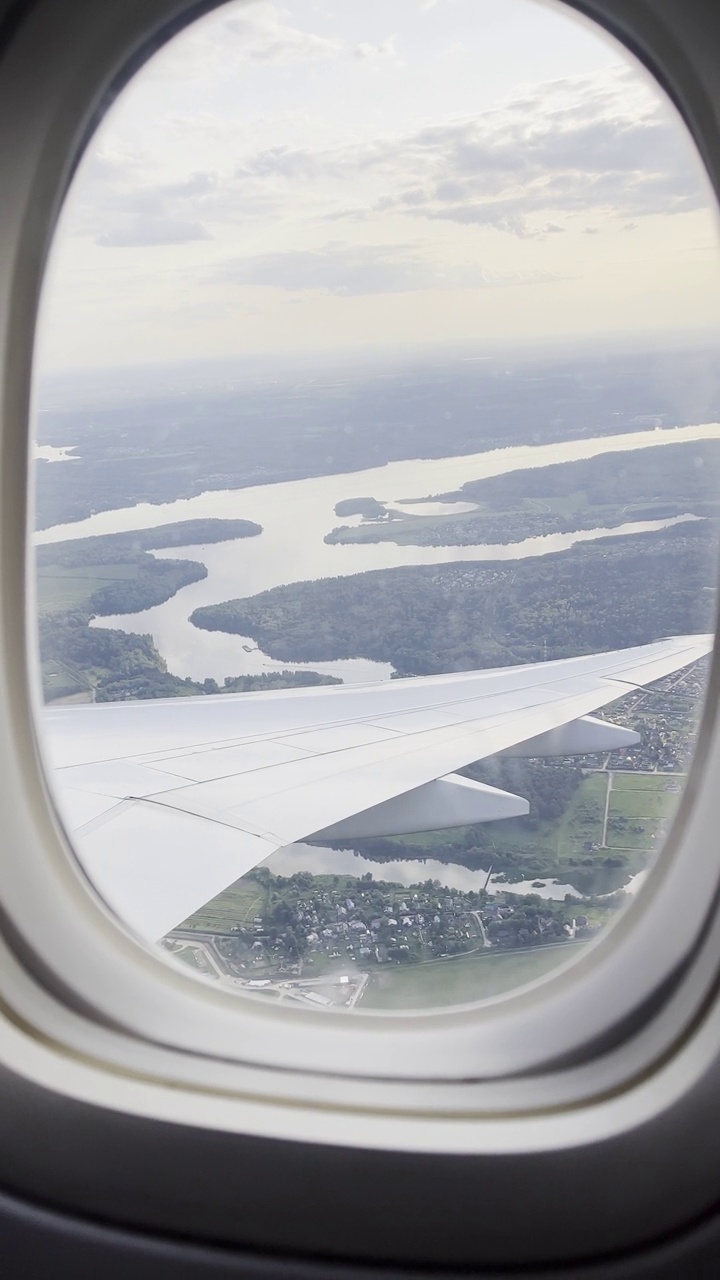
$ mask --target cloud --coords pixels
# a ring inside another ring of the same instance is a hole
[[[271,253],[235,261],[223,275],[238,284],[268,286],[294,291],[319,290],[341,296],[403,292],[431,287],[436,283],[436,273],[406,245],[381,247],[329,245],[321,250],[292,251]]]
[[[95,154],[84,170],[79,188],[81,199],[73,202],[71,232],[90,235],[97,246],[110,248],[181,244],[214,238],[203,216],[219,191],[219,175],[208,171],[196,171],[174,182],[159,183],[151,181],[153,170],[136,157],[130,158]]]
[[[174,183],[166,184],[159,188],[160,195],[166,199],[178,198],[183,199],[193,198],[199,196],[204,196],[216,190],[218,182],[217,173],[205,171],[195,171],[186,178]]]
[[[425,217],[440,220],[449,220],[459,224],[491,227],[500,231],[512,233],[520,238],[537,238],[541,233],[529,225],[518,209],[516,200],[505,201],[498,200],[489,202],[468,202],[444,205],[438,208],[429,203],[425,208],[417,210]]]
[[[309,148],[295,148],[285,145],[279,145],[256,153],[244,161],[236,170],[235,176],[241,179],[253,178],[258,179],[277,178],[306,181],[321,178],[331,171],[331,161],[329,157],[320,155]]]
[[[250,6],[225,21],[223,30],[233,38],[234,52],[254,61],[279,63],[305,61],[311,59],[336,57],[344,50],[341,43],[292,26],[285,22],[280,11],[276,6],[268,4],[256,7]]]
[[[397,54],[394,45],[395,37],[391,36],[377,43],[362,43],[356,46],[353,52],[355,57],[360,60],[397,59]]]
[[[362,141],[323,147],[284,143],[239,155],[228,147],[225,172],[197,168],[171,181],[158,182],[152,156],[120,149],[95,155],[82,169],[81,198],[73,201],[71,233],[89,235],[98,245],[177,244],[226,234],[227,225],[274,224],[279,228],[300,220],[368,224],[380,216],[414,220],[414,238],[419,219],[492,229],[522,239],[543,239],[576,226],[601,227],[608,216],[628,225],[647,214],[677,214],[707,206],[707,195],[689,144],[668,108],[632,71],[619,69],[532,86],[505,104],[472,117],[447,120],[397,135],[371,136]],[[271,6],[262,10],[249,6],[228,20],[245,31],[248,56],[285,59],[291,47],[313,56],[304,33],[288,28]],[[388,56],[391,41],[372,47],[374,56]]]
[[[528,272],[496,273],[475,265],[445,268],[422,257],[415,246],[401,244],[381,246],[330,244],[321,249],[269,253],[225,263],[215,277],[237,285],[273,287],[292,292],[321,291],[337,296],[347,297],[446,288],[484,288],[543,282],[558,279],[555,275]]]
[[[102,247],[131,247],[175,245],[213,238],[208,229],[198,222],[176,220],[171,218],[149,217],[140,216],[134,219],[120,224],[96,237],[95,243]]]
[[[194,82],[206,82],[236,77],[238,64],[281,65],[336,58],[347,51],[342,43],[292,25],[288,20],[286,10],[264,0],[243,0],[243,3],[227,3],[194,23],[188,30],[159,50],[143,70],[143,79],[161,88],[168,84],[184,87]]]
[[[343,201],[339,210],[326,211],[325,216],[357,216],[363,206],[354,209],[346,198],[353,183],[383,184],[367,210],[493,227],[520,237],[543,236],[548,226],[557,227],[557,214],[611,215],[632,218],[652,213],[682,213],[706,206],[707,197],[689,140],[662,100],[625,67],[593,75],[573,77],[535,86],[504,105],[471,118],[441,122],[401,136],[376,138],[362,143],[325,149],[277,147],[244,157],[236,174],[246,180],[273,179],[323,188],[327,204],[335,183],[342,183]]]
[[[552,109],[555,93],[540,90],[527,110],[502,117],[496,115],[427,130],[408,141],[409,150],[424,152],[425,166],[435,180],[426,203],[414,205],[429,217],[494,226],[522,237],[539,233],[532,215],[546,211],[624,214],[677,213],[699,208],[708,200],[678,125],[659,104],[641,114],[622,112],[622,95],[582,101],[560,113]],[[399,210],[407,206],[407,192],[399,192],[389,204]],[[589,106],[604,113],[597,119],[588,118]]]
[[[224,174],[210,170],[195,170],[172,181],[157,181],[157,165],[141,156],[99,152],[88,156],[81,169],[69,202],[65,228],[67,234],[88,236],[102,248],[147,244],[177,244],[213,238],[213,228],[227,222],[246,222],[253,218],[265,218],[288,207],[285,194],[274,196],[267,183],[257,180],[251,185],[237,180],[232,171]]]

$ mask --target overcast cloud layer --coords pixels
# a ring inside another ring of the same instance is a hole
[[[542,83],[503,105],[473,117],[446,121],[400,137],[389,132],[366,141],[326,149],[281,145],[229,158],[227,171],[194,171],[172,184],[152,181],[152,168],[131,157],[106,153],[99,168],[90,172],[82,227],[107,247],[180,243],[212,236],[213,223],[286,215],[288,203],[320,218],[358,222],[387,211],[406,219],[426,218],[489,227],[525,238],[564,230],[560,215],[629,219],[651,214],[672,214],[696,210],[707,204],[707,192],[685,138],[664,102],[638,82],[635,71],[617,66],[604,73]],[[279,57],[282,44],[278,42],[253,56]],[[360,197],[355,205],[347,201],[351,191]]]
[[[519,337],[538,327],[571,330],[592,311],[605,326],[616,309],[638,328],[673,313],[676,324],[715,323],[715,304],[697,292],[717,265],[707,187],[683,127],[661,95],[635,66],[568,17],[525,0],[442,0],[421,10],[413,0],[331,10],[304,0],[285,8],[259,1],[225,6],[172,43],[137,78],[108,118],[80,169],[66,211],[49,304],[73,316],[73,327],[47,346],[53,363],[79,363],[84,339],[91,362],[110,354],[90,332],[100,318],[123,347],[123,358],[147,358],[146,324],[157,335],[158,359],[187,351],[194,316],[215,317],[201,340],[225,355],[248,342],[267,347],[383,340],[433,340],[432,330],[466,340],[492,333],[492,320],[512,334],[512,307]],[[480,296],[509,286],[515,299],[491,314]],[[398,295],[394,309],[367,310],[379,295]],[[608,272],[617,276],[617,302],[608,297]],[[108,291],[106,281],[118,272],[119,288]],[[291,299],[294,318],[278,310]],[[557,74],[564,52],[568,74]]]

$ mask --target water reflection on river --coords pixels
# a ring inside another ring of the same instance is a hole
[[[150,633],[173,673],[201,680],[211,675],[220,682],[227,676],[306,666],[350,681],[389,678],[391,666],[360,657],[339,662],[293,664],[271,660],[247,637],[200,631],[187,618],[198,607],[233,598],[243,598],[279,585],[400,566],[511,560],[561,551],[581,541],[660,529],[677,520],[633,522],[616,527],[550,535],[507,545],[443,547],[402,546],[392,543],[362,544],[326,544],[323,537],[339,522],[333,507],[339,500],[369,496],[388,503],[460,486],[468,480],[614,452],[720,436],[718,423],[698,426],[648,431],[539,446],[524,446],[467,456],[397,462],[362,472],[318,477],[229,491],[214,491],[163,505],[140,504],[41,532],[39,542],[149,527],[192,518],[250,518],[263,525],[263,533],[256,538],[198,547],[176,548],[161,553],[169,558],[198,558],[208,567],[208,577],[185,588],[164,604],[144,612],[97,619],[94,625]]]
[[[370,860],[350,849],[325,848],[305,843],[298,843],[278,850],[262,864],[275,875],[288,876],[300,872],[308,872],[314,875],[348,875],[359,878],[368,873],[376,880],[392,882],[406,887],[429,880],[437,880],[442,887],[463,892],[485,890],[491,894],[510,892],[517,894],[535,894],[542,898],[561,901],[567,896],[580,899],[584,896],[573,885],[542,877],[532,881],[507,882],[499,875],[489,877],[487,870],[475,870],[456,864],[443,862],[436,859],[410,859],[381,862]],[[648,873],[644,871],[632,877],[622,886],[626,892],[635,893]]]
[[[477,504],[470,502],[422,502],[414,501],[405,503],[396,501],[392,505],[391,510],[400,512],[404,515],[421,516],[450,516],[458,514],[466,514],[477,510]],[[343,518],[343,523],[348,522]]]
[[[720,438],[720,423],[707,423],[666,429],[655,429],[539,445],[526,445],[442,458],[401,460],[362,471],[323,476],[238,489],[206,491],[193,497],[160,504],[144,503],[111,511],[99,512],[83,520],[60,525],[41,531],[37,536],[38,544],[143,528],[156,528],[173,521],[215,517],[230,518],[243,517],[260,519],[269,511],[288,520],[299,513],[322,535],[339,522],[333,507],[340,500],[370,496],[390,505],[395,501],[407,502],[408,498],[455,489],[470,481],[515,471],[586,459],[610,452],[624,452],[646,447]]]
[[[566,550],[579,542],[658,530],[696,517],[688,515],[665,520],[636,522],[618,526],[531,538],[514,544],[443,547],[400,546],[393,543],[327,545],[319,538],[314,544],[302,529],[294,537],[292,520],[283,529],[284,546],[279,548],[270,528],[253,540],[173,549],[155,553],[165,558],[202,560],[208,570],[208,577],[183,589],[167,603],[141,613],[110,616],[93,620],[94,626],[152,633],[157,647],[175,674],[201,680],[210,675],[220,682],[228,675],[250,674],[287,668],[316,670],[352,682],[388,679],[393,666],[365,658],[306,663],[273,660],[249,637],[200,630],[189,622],[189,615],[195,608],[233,598],[244,598],[271,587],[299,581],[352,574],[380,568],[465,562],[504,562]]]

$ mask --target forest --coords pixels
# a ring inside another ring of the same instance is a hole
[[[367,519],[375,519],[385,514],[385,506],[373,497],[361,497],[357,498],[345,499],[335,504],[334,510],[337,517],[350,516],[358,514]]]
[[[328,676],[315,672],[286,670],[274,672],[232,677],[226,677],[222,685],[212,678],[208,678],[201,682],[175,676],[163,669],[164,665],[160,657],[160,667],[156,669],[144,668],[135,675],[116,674],[112,672],[100,677],[95,688],[95,701],[99,702],[138,699],[260,692],[283,689],[335,684],[342,683],[336,677]]]
[[[196,561],[155,558],[149,549],[181,547],[254,537],[263,531],[261,526],[246,520],[205,519],[180,522],[159,527],[45,544],[36,547],[35,556],[39,610],[41,614],[61,610],[63,606],[83,610],[90,615],[108,615],[139,612],[163,603],[182,587],[207,576],[206,565]]]
[[[47,702],[58,698],[84,694],[98,702],[249,692],[340,683],[336,678],[309,671],[286,671],[227,677],[222,686],[212,678],[199,682],[172,674],[148,634],[129,633],[118,629],[89,627],[89,614],[80,610],[42,615],[39,620],[39,641],[44,695]]]
[[[665,635],[705,632],[713,627],[717,568],[715,524],[708,520],[647,534],[583,544],[563,553],[499,564],[465,563],[372,571],[361,574],[283,586],[253,596],[195,610],[190,619],[198,627],[252,636],[269,655],[287,662],[359,657],[391,662],[399,675],[420,675],[550,659],[649,642]]]
[[[169,523],[158,527],[60,541],[40,545],[36,549],[36,563],[39,568],[57,565],[79,567],[94,564],[116,563],[126,555],[146,551],[207,544],[256,536],[262,532],[262,526],[249,520],[208,518]]]
[[[207,576],[207,568],[198,562],[182,560],[160,561],[144,553],[139,553],[136,577],[120,578],[92,592],[88,601],[89,610],[93,615],[106,616],[118,614],[139,612],[161,604],[174,595],[183,587]]]

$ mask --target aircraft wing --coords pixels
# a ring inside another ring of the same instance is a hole
[[[711,648],[712,637],[691,634],[629,649],[533,665],[348,686],[50,708],[44,712],[45,740],[60,816],[89,879],[116,914],[145,939],[159,939],[278,848],[314,836],[331,839],[432,830],[527,813],[525,799],[454,775],[455,770],[495,753],[531,755],[580,754],[638,742],[633,732],[591,717],[589,713],[704,656]]]

